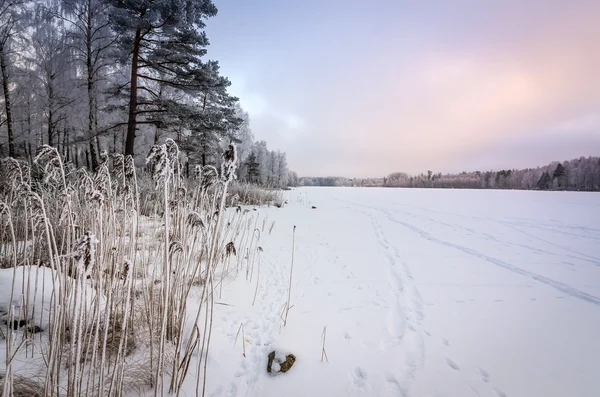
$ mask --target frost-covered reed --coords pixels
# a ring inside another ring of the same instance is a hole
[[[45,396],[122,396],[131,391],[161,395],[166,390],[178,396],[187,377],[195,377],[197,396],[206,390],[206,364],[210,343],[215,291],[233,261],[238,270],[243,259],[249,267],[257,250],[256,223],[247,211],[226,211],[229,187],[235,178],[236,152],[233,144],[225,151],[220,172],[213,166],[195,167],[193,179],[182,178],[179,150],[175,142],[169,139],[164,144],[153,146],[146,159],[150,175],[139,174],[130,156],[114,155],[112,159],[104,152],[96,174],[65,164],[57,150],[48,146],[42,147],[32,165],[12,159],[3,159],[0,168],[0,263],[10,274],[10,294],[0,292],[0,304],[0,334],[6,346],[6,367],[0,381],[2,396],[36,395]],[[239,253],[253,251],[250,258]]]

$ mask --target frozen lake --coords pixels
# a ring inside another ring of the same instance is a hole
[[[302,188],[285,193],[289,203],[282,209],[268,208],[257,211],[268,227],[274,222],[273,234],[264,233],[260,243],[264,250],[257,303],[249,306],[248,297],[255,289],[239,276],[224,288],[222,301],[234,306],[219,306],[215,329],[223,336],[214,338],[215,359],[209,383],[216,394],[263,396],[364,396],[597,397],[599,389],[600,325],[600,194],[568,192],[338,188]],[[274,377],[265,374],[266,356],[273,346],[296,353],[298,361],[290,372]],[[280,312],[287,298],[293,225],[297,225],[291,304],[287,327],[281,327]],[[231,352],[232,340],[241,322],[245,323],[247,358]],[[330,363],[321,363],[322,331],[327,326],[325,347]]]

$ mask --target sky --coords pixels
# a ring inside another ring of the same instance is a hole
[[[210,44],[208,57],[219,61],[222,73],[232,81],[230,90],[250,116],[251,128],[257,140],[266,140],[269,148],[286,151],[289,167],[301,176],[379,177],[398,171],[415,174],[428,171],[446,172],[533,167],[555,161],[600,154],[600,0],[449,0],[445,1],[361,0],[213,0],[220,12],[206,23]]]

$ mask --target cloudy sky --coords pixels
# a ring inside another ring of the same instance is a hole
[[[290,167],[302,176],[341,175],[351,177],[382,176],[398,170],[416,174],[430,169],[436,172],[456,172],[464,170],[531,167],[553,161],[600,154],[600,0],[447,0],[432,1],[374,0],[215,0],[220,14],[208,21],[209,57],[220,61],[223,74],[232,80],[232,93],[240,98],[242,106],[249,112],[255,138],[267,140],[269,148],[286,151]]]

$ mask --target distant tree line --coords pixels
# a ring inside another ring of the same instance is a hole
[[[219,165],[221,150],[232,141],[238,144],[242,162],[252,153],[259,166],[248,177],[241,172],[241,178],[273,186],[286,184],[288,171],[284,153],[268,153],[265,143],[255,143],[249,127],[248,116],[240,106],[238,99],[227,92],[231,81],[221,75],[218,62],[206,58],[208,41],[205,31],[206,21],[217,14],[217,9],[211,0],[0,0],[0,155],[31,161],[42,144],[56,147],[65,161],[95,170],[102,160],[102,152],[130,154],[140,165],[152,145],[171,137],[179,145],[188,176],[193,166]]]
[[[554,162],[542,167],[514,170],[464,172],[457,174],[449,174],[435,173],[431,171],[417,175],[411,175],[401,172],[396,172],[382,178],[346,178],[336,177],[314,178],[307,177],[300,178],[300,184],[306,186],[354,186],[377,187],[430,188],[454,188],[487,189],[567,190],[600,191],[600,157],[582,157],[580,158],[562,162]]]
[[[383,187],[384,178],[351,178],[331,176],[327,177],[299,177],[299,186],[312,186],[331,187],[335,186],[356,187]]]

